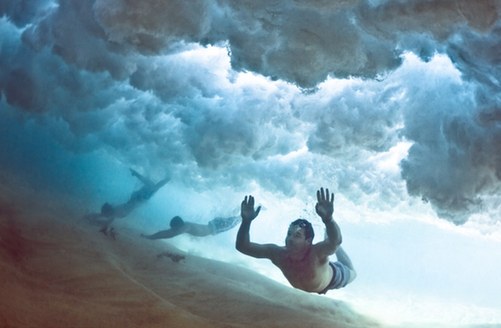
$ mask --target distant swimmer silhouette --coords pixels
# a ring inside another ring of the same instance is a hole
[[[339,227],[333,219],[334,205],[334,194],[329,195],[329,190],[321,188],[317,193],[316,213],[320,216],[326,228],[326,239],[313,245],[314,232],[311,223],[303,219],[299,219],[291,223],[288,230],[284,247],[273,244],[259,244],[251,242],[249,232],[251,223],[259,214],[261,207],[254,208],[254,196],[246,196],[242,202],[241,207],[242,222],[237,235],[236,246],[237,250],[247,255],[257,258],[266,258],[271,260],[273,264],[279,268],[292,286],[305,291],[324,294],[329,290],[344,287],[355,279],[356,274],[350,259],[341,247],[342,237]],[[329,256],[335,253],[337,258],[336,262],[329,261]]]
[[[154,194],[170,180],[170,176],[165,178],[156,183],[140,174],[135,169],[130,169],[131,174],[137,178],[143,183],[143,187],[133,192],[127,202],[125,203],[114,206],[107,202],[102,205],[100,213],[94,213],[86,215],[84,218],[90,222],[97,225],[102,225],[100,231],[107,235],[109,233],[114,236],[113,228],[110,228],[111,223],[118,218],[123,218],[127,216],[135,209],[151,198]]]
[[[160,231],[150,235],[141,234],[142,237],[153,240],[158,239],[165,239],[172,238],[181,234],[189,234],[197,237],[201,237],[218,234],[229,230],[235,227],[241,220],[239,216],[221,218],[223,217],[217,217],[213,219],[206,224],[201,224],[185,221],[180,216],[174,216],[170,222],[170,229]]]

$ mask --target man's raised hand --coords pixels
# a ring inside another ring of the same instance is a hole
[[[323,222],[326,223],[332,219],[332,215],[334,211],[334,193],[329,194],[329,190],[327,189],[324,191],[323,187],[317,191],[317,203],[315,207],[317,214],[321,217]]]
[[[245,196],[245,197],[241,204],[241,216],[243,221],[250,222],[257,217],[261,209],[261,206],[258,206],[256,210],[254,210],[254,197],[250,195],[249,196]]]

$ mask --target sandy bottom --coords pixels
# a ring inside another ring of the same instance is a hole
[[[323,296],[308,294],[280,284],[245,268],[230,264],[202,258],[185,253],[166,243],[145,241],[137,233],[121,226],[115,239],[100,233],[96,228],[78,220],[77,209],[56,204],[47,196],[41,200],[36,191],[23,192],[22,198],[0,180],[0,327],[237,327],[378,327],[377,323],[356,313],[344,303]],[[23,199],[23,204],[15,199]]]

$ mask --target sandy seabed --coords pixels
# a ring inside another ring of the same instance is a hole
[[[143,240],[137,232],[118,225],[116,238],[104,235],[96,228],[79,219],[79,208],[61,205],[62,200],[31,189],[26,186],[14,190],[4,176],[0,181],[0,327],[259,327],[316,327],[380,327],[378,323],[357,313],[343,302],[319,295],[309,294],[281,284],[240,266],[202,258],[184,252],[165,242]]]

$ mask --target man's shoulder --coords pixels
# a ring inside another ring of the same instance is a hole
[[[275,251],[278,258],[279,259],[281,260],[287,258],[289,255],[289,251],[285,246],[275,245],[276,246]]]
[[[270,260],[276,265],[280,266],[280,263],[284,263],[283,262],[287,257],[287,250],[284,246],[280,246],[275,244],[270,244],[271,248],[270,253]]]
[[[321,261],[325,259],[328,259],[330,255],[332,255],[336,252],[330,250],[326,251],[326,246],[323,242],[319,242],[319,243],[312,245],[311,250],[311,255],[320,259]]]
[[[265,250],[266,253],[270,259],[274,260],[278,260],[286,255],[286,251],[285,247],[277,245],[278,244],[269,243],[271,244],[263,244],[261,245]]]

